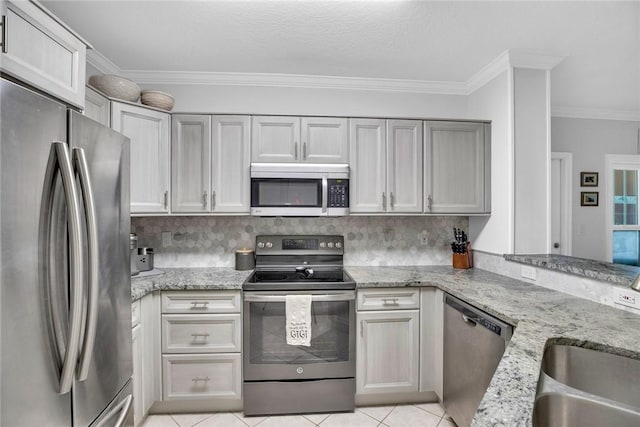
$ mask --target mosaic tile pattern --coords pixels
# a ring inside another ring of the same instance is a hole
[[[330,218],[267,218],[243,216],[239,217],[136,217],[131,219],[132,231],[138,234],[139,246],[153,247],[155,252],[154,265],[158,267],[235,267],[235,250],[243,247],[254,248],[255,236],[265,234],[339,234],[345,236],[345,265],[434,265],[451,263],[451,250],[449,244],[453,240],[452,227],[468,230],[468,217],[407,217],[357,216]],[[162,248],[162,234],[166,231],[172,232],[172,244]],[[427,245],[422,245],[420,239],[425,230]]]

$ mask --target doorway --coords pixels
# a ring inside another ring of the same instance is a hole
[[[551,155],[550,205],[551,213],[551,235],[549,253],[570,256],[572,252],[572,186],[571,178],[572,174],[572,153],[562,152],[552,152]]]

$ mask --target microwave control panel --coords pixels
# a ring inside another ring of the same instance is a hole
[[[349,179],[327,179],[328,187],[328,200],[327,207],[349,208]]]

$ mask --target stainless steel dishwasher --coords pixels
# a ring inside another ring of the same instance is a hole
[[[445,294],[444,323],[443,398],[443,403],[447,412],[459,427],[469,426],[502,356],[513,331],[513,327],[450,295]]]

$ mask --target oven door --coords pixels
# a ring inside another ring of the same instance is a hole
[[[304,291],[244,292],[243,337],[243,371],[245,381],[321,379],[332,378],[351,378],[355,376],[355,290],[347,291]],[[312,294],[311,318],[312,330],[311,346],[294,346],[286,344],[285,323],[285,299],[287,294]]]

